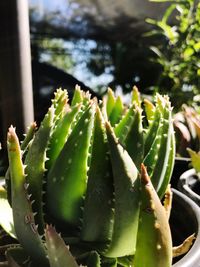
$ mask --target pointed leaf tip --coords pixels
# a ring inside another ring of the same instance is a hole
[[[18,140],[16,133],[16,128],[11,125],[8,130],[7,139],[8,142],[11,143],[17,140]]]
[[[45,231],[48,235],[50,238],[52,234],[53,235],[56,230],[55,229],[53,226],[54,225],[48,224],[46,224],[46,228]]]
[[[111,122],[106,121],[105,123],[105,127],[108,135],[112,136],[116,144],[117,142],[118,144],[118,140],[115,135],[112,127],[110,123]]]
[[[145,185],[149,183],[150,179],[149,175],[148,175],[146,166],[142,163],[141,166],[141,179],[142,181]]]
[[[15,134],[15,127],[12,126],[14,125],[11,125],[8,130],[8,131],[11,135],[14,131]]]
[[[77,83],[75,86],[75,90],[81,90],[81,88]]]

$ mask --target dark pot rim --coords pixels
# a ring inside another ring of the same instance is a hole
[[[182,161],[191,162],[191,158],[190,157],[186,157],[176,156],[175,159],[175,161]]]
[[[190,177],[194,176],[196,173],[195,169],[190,169],[184,172],[183,172],[179,179],[178,185],[178,189],[189,197],[196,203],[200,206],[200,195],[193,191],[189,184]]]
[[[192,247],[186,255],[176,263],[172,265],[174,266],[172,267],[200,267],[200,209],[198,205],[191,199],[187,196],[181,192],[175,189],[172,189],[174,194],[174,199],[177,201],[182,202],[182,206],[183,204],[185,208],[190,210],[190,215],[191,213],[194,217],[194,220],[196,220],[197,227],[196,232],[196,238],[194,243]]]

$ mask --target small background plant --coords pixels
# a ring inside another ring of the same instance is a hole
[[[155,62],[159,64],[162,68],[157,84],[153,89],[169,93],[173,105],[175,109],[179,109],[183,103],[191,104],[195,95],[199,94],[200,78],[200,5],[199,1],[191,0],[151,0],[154,2],[168,2],[169,6],[166,10],[161,20],[146,19],[148,20],[146,21],[154,26],[153,30],[146,35],[150,36],[155,35],[160,37],[164,40],[159,39],[159,43],[151,47],[151,48],[157,56]]]
[[[189,156],[187,148],[189,148],[197,152],[200,150],[200,115],[193,107],[185,105],[182,105],[182,110],[178,112],[174,115],[174,125],[176,141],[176,155],[180,157],[187,157]]]

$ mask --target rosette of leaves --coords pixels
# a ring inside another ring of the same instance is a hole
[[[8,133],[8,147],[9,167],[6,174],[6,186],[0,187],[0,214],[7,215],[0,218],[0,224],[8,234],[17,240],[14,247],[10,246],[6,253],[4,266],[46,266],[57,267],[62,266],[75,267],[79,266],[96,267],[132,266],[137,267],[145,266],[152,267],[170,267],[172,260],[172,242],[167,212],[160,199],[164,196],[169,183],[173,167],[175,150],[174,141],[174,135],[170,102],[167,96],[156,95],[155,104],[145,100],[143,107],[139,92],[134,88],[130,106],[125,106],[119,96],[117,99],[110,88],[104,99],[99,102],[77,87],[70,105],[65,90],[58,89],[52,104],[37,130],[36,123],[31,125],[24,141],[20,144],[14,128],[10,127]]]

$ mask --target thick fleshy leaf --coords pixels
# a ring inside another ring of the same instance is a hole
[[[124,110],[124,108],[122,100],[120,96],[119,95],[116,99],[114,106],[111,113],[108,117],[108,119],[110,122],[112,126],[113,126],[118,123],[123,114]]]
[[[22,143],[21,144],[21,150],[23,151],[23,155],[24,153],[27,149],[29,145],[29,144],[33,138],[35,134],[37,127],[37,126],[36,122],[33,122],[28,128],[28,130]]]
[[[141,163],[142,163],[144,155],[144,139],[143,135],[142,116],[142,110],[136,106],[134,119],[130,127],[127,135],[123,143],[123,144],[125,147],[125,148],[129,154],[137,168],[139,168]]]
[[[147,158],[147,155],[154,152],[154,151],[151,150],[153,143],[155,143],[158,138],[157,136],[159,136],[158,132],[160,129],[162,125],[161,118],[162,120],[162,115],[160,111],[160,108],[156,102],[156,108],[154,114],[154,118],[152,122],[148,128],[147,131],[145,138],[144,154]]]
[[[150,129],[147,135],[145,143],[145,149],[147,153],[144,159],[144,163],[147,168],[153,184],[160,197],[162,197],[164,194],[170,179],[173,167],[175,155],[174,138],[174,134],[172,120],[172,113],[171,115],[172,110],[168,98],[157,95],[157,102],[155,114],[153,123],[151,124]]]
[[[169,100],[166,98],[161,98],[161,103],[163,110],[163,122],[161,135],[159,147],[158,145],[157,150],[158,148],[156,159],[155,157],[156,163],[156,164],[151,175],[150,175],[152,183],[153,183],[154,187],[158,193],[159,197],[162,198],[166,190],[170,177],[168,174],[166,177],[166,173],[170,173],[170,168],[172,173],[174,159],[175,157],[173,139],[174,132],[173,128],[172,119],[171,108]],[[171,159],[170,157],[171,154]]]
[[[74,121],[80,110],[81,104],[80,106],[79,104],[74,106],[66,112],[66,113],[57,124],[57,126],[53,131],[52,135],[50,138],[50,145],[49,143],[47,154],[48,160],[46,164],[47,168],[49,169],[53,164],[58,156],[64,145],[72,129],[72,125]]]
[[[19,141],[16,135],[14,127],[9,128],[7,144],[8,142],[8,153],[10,172],[12,192],[12,202],[13,216],[16,235],[18,240],[22,246],[31,257],[37,261],[41,261],[45,265],[47,262],[45,248],[43,244],[42,240],[38,232],[33,213],[29,193],[28,195],[27,189],[26,176],[24,170],[24,166],[22,162]]]
[[[89,254],[89,255],[87,259],[87,267],[101,267],[101,260],[99,254],[95,251],[91,251]]]
[[[48,259],[49,259],[50,267],[60,267],[64,266],[68,267],[79,267],[79,266],[61,237],[52,226],[47,225],[45,232],[45,236],[47,249]]]
[[[163,207],[147,173],[146,168],[142,164],[141,171],[141,198],[140,215],[138,232],[137,237],[137,241],[136,250],[133,261],[133,267],[172,267],[172,245],[171,234],[167,216],[164,207]]]
[[[140,185],[140,181],[138,177],[138,171],[136,167],[131,158],[127,152],[118,142],[110,125],[106,122],[106,126],[109,148],[112,166],[114,185],[114,221],[113,232],[111,242],[108,247],[104,254],[105,256],[110,257],[121,257],[127,255],[131,255],[135,253],[136,237],[138,228],[139,212],[139,198],[140,193],[139,189]]]
[[[112,173],[108,151],[107,142],[105,136],[105,129],[103,126],[102,117],[98,108],[97,110],[95,120],[94,132],[93,136],[92,151],[90,167],[88,174],[88,179],[86,195],[84,204],[82,228],[81,233],[81,237],[84,241],[88,241],[105,242],[110,240],[112,232],[113,220],[113,214],[112,210],[113,206],[113,188]]]
[[[0,187],[0,223],[1,227],[11,236],[14,238],[16,238],[16,236],[14,228],[13,216],[12,209],[9,204],[7,198],[7,193],[5,189],[1,186]]]
[[[123,145],[131,157],[137,167],[139,167],[143,159],[144,153],[144,142],[142,120],[142,110],[134,103],[128,110],[127,112],[121,120],[118,125],[115,126],[114,130],[117,138],[119,138],[120,143]]]
[[[21,147],[23,158],[25,154],[26,154],[30,144],[33,139],[34,136],[37,128],[37,124],[34,122],[28,127],[27,134],[26,132],[25,137],[21,144],[20,149]],[[11,205],[11,182],[9,168],[8,168],[5,175],[6,188],[7,192],[7,196],[9,204]]]
[[[9,249],[6,253],[6,256],[8,260],[9,267],[20,267],[25,266],[25,267],[27,266],[28,267],[28,261],[29,263],[28,258],[29,258],[28,256],[22,248],[11,248],[13,249]],[[24,263],[27,262],[27,264]]]
[[[8,260],[9,267],[36,267],[34,266],[41,267],[48,267],[47,265],[45,266],[37,262],[38,263],[35,263],[31,261],[29,256],[22,248],[18,247],[14,248],[7,249],[6,256]]]
[[[81,86],[76,85],[75,88],[74,94],[71,102],[71,106],[75,106],[76,105],[82,103],[83,99],[83,92],[80,87]]]
[[[144,99],[144,107],[147,120],[149,125],[151,125],[152,122],[154,118],[156,108],[155,107],[152,102],[147,99]]]
[[[57,158],[54,165],[53,165],[48,174],[47,181],[47,187],[46,198],[47,208],[51,215],[59,220],[76,226],[79,222],[79,218],[81,214],[81,208],[84,194],[86,192],[88,160],[89,155],[90,139],[91,138],[94,121],[95,106],[93,103],[83,114],[71,133],[58,157]]]
[[[136,109],[135,104],[128,108],[128,109],[121,119],[117,125],[115,125],[114,130],[116,137],[119,138],[120,141],[123,145],[130,129],[131,125],[132,125],[135,118]]]
[[[187,150],[191,158],[192,167],[195,169],[197,173],[200,173],[200,153],[192,150],[193,149],[187,148]]]
[[[131,103],[135,103],[138,107],[141,107],[141,99],[140,94],[137,87],[135,86],[134,85],[132,92],[132,96]]]
[[[168,161],[167,163],[166,170],[163,181],[162,182],[158,191],[158,194],[161,199],[164,195],[167,189],[167,187],[170,182],[171,176],[173,171],[175,159],[175,138],[174,133],[172,128],[172,130],[170,144],[170,148]]]
[[[68,95],[67,90],[62,90],[60,87],[59,90],[58,88],[54,94],[54,98],[52,99],[52,103],[51,108],[55,110],[54,115],[55,113],[54,120],[55,125],[59,120],[61,118],[62,118],[65,113],[66,103],[67,105],[68,99]]]
[[[34,212],[37,212],[36,219],[39,226],[39,230],[40,234],[43,234],[44,230],[43,208],[42,204],[43,198],[42,194],[43,190],[44,177],[45,169],[46,153],[53,123],[55,112],[55,108],[50,108],[48,112],[42,122],[35,136],[26,156],[25,161],[26,170],[25,171],[27,176],[26,180],[29,185],[28,191],[31,195],[31,200],[34,200],[33,208]]]
[[[87,107],[90,102],[91,98],[91,93],[90,95],[89,91],[85,92],[83,90],[82,91],[80,86],[76,85],[73,97],[71,103],[71,107],[72,107],[78,104],[82,104],[83,106]]]
[[[109,117],[111,114],[114,107],[115,103],[116,100],[113,92],[111,88],[108,88],[108,90],[106,96],[103,100],[105,110],[106,114],[105,119],[109,118]]]

